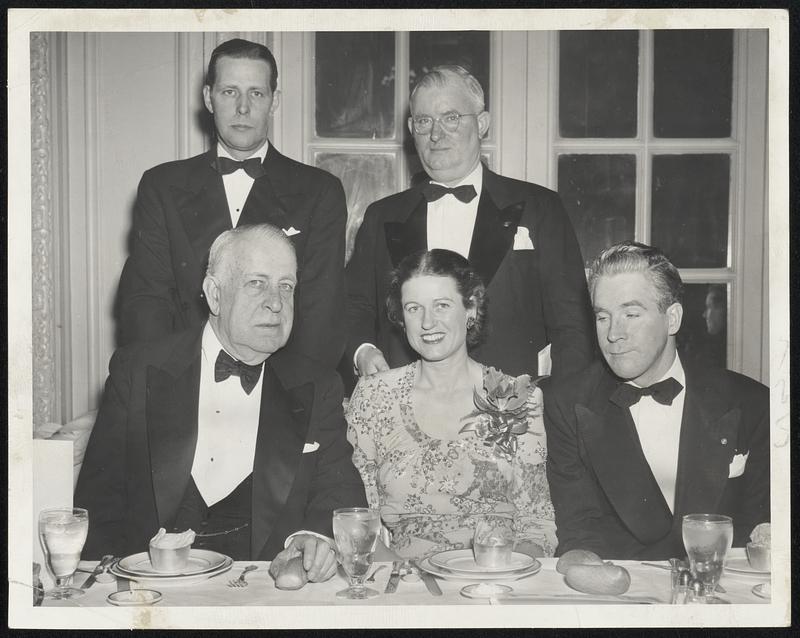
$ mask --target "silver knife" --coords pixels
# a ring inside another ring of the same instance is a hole
[[[392,565],[392,570],[384,592],[385,593],[392,593],[396,592],[397,588],[400,578],[400,568],[403,563],[403,560],[395,560]]]
[[[420,577],[426,586],[430,594],[437,596],[441,596],[442,592],[434,576],[420,567],[418,562],[413,562],[414,565]]]
[[[100,562],[81,586],[81,589],[86,590],[94,584],[97,576],[103,573],[107,565],[111,563],[114,559],[114,556],[110,555],[104,555]]]

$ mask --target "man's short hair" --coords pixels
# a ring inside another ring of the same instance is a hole
[[[270,87],[273,94],[277,88],[278,71],[276,61],[271,51],[264,45],[237,38],[226,41],[217,46],[211,54],[206,79],[206,85],[213,87],[216,77],[216,64],[219,57],[227,57],[243,59],[263,60],[270,66]]]
[[[658,248],[632,241],[624,241],[604,250],[596,257],[591,267],[588,282],[590,293],[593,301],[595,287],[599,277],[624,273],[640,272],[646,275],[656,290],[659,311],[663,313],[672,303],[681,303],[683,296],[683,284],[678,270]]]
[[[420,87],[443,87],[460,83],[474,102],[477,112],[483,112],[485,107],[484,90],[476,78],[464,67],[457,65],[438,65],[422,76],[413,89],[410,96],[410,104],[413,104],[414,95]]]
[[[225,268],[228,257],[234,252],[236,245],[245,240],[259,238],[257,239],[272,240],[281,243],[288,247],[296,259],[296,251],[291,241],[281,229],[270,224],[243,225],[223,232],[215,239],[210,248],[206,275],[220,277]]]

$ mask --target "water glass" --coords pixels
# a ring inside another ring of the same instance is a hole
[[[379,595],[378,591],[366,587],[364,581],[372,563],[381,528],[380,516],[378,510],[366,508],[342,508],[333,511],[333,530],[338,552],[338,559],[348,577],[349,585],[347,589],[337,592],[337,597],[356,600],[370,598]]]
[[[683,517],[682,531],[683,541],[690,563],[690,568],[693,579],[699,581],[702,586],[701,595],[711,598],[722,574],[726,555],[732,545],[733,533],[732,519],[728,516],[712,514],[690,514]]]
[[[477,523],[473,539],[473,551],[475,562],[480,567],[496,568],[508,566],[511,561],[514,543],[514,533],[509,523],[501,520],[491,520],[483,519]]]
[[[38,525],[39,536],[48,566],[55,579],[56,587],[45,594],[46,598],[55,599],[69,599],[84,595],[84,590],[70,587],[71,581],[78,566],[82,550],[87,537],[89,520],[87,510],[79,508],[56,508],[44,510],[39,514]]]

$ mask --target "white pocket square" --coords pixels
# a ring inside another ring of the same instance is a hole
[[[303,450],[303,454],[312,452],[316,451],[319,447],[319,443],[317,442],[313,442],[311,443],[305,443]]]
[[[749,455],[749,452],[745,454],[736,454],[733,458],[730,464],[729,469],[729,478],[734,478],[738,477],[742,475],[745,469],[747,459]]]
[[[292,226],[291,226],[287,229],[283,229],[283,231],[286,235],[290,237],[297,234],[300,234],[300,231],[296,229]]]
[[[518,226],[516,232],[514,239],[513,250],[533,250],[534,248],[529,229],[524,226]]]

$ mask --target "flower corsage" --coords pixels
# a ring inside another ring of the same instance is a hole
[[[516,453],[518,444],[517,437],[528,431],[529,419],[541,414],[542,405],[534,400],[534,391],[545,375],[532,380],[529,375],[522,375],[516,378],[505,375],[491,366],[484,376],[485,397],[476,389],[473,396],[476,409],[461,419],[469,422],[460,429],[461,433],[472,431],[484,440],[484,445],[492,447],[496,453],[510,461]]]

